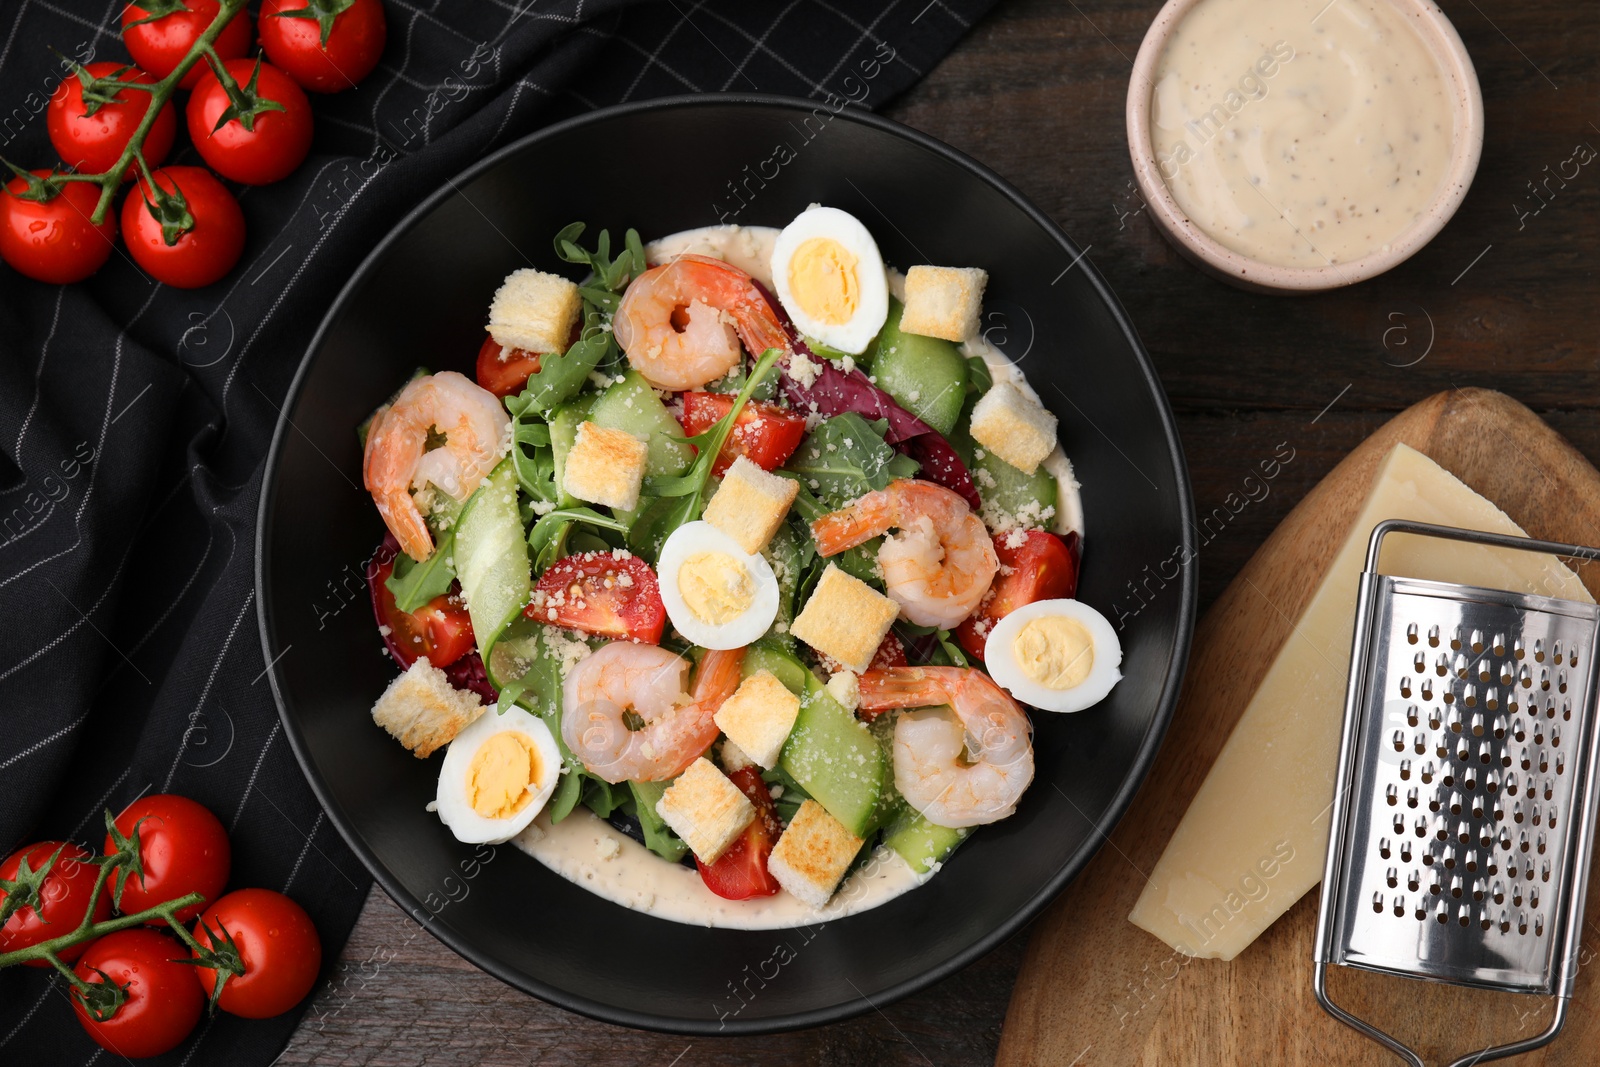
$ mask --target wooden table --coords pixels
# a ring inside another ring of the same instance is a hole
[[[1267,497],[1230,516],[1198,556],[1202,611],[1297,500],[1349,450],[1394,413],[1432,392],[1471,384],[1498,388],[1526,402],[1589,457],[1600,462],[1600,333],[1595,259],[1600,253],[1600,158],[1580,167],[1576,178],[1541,185],[1584,145],[1600,148],[1600,6],[1586,0],[1443,0],[1477,65],[1489,120],[1483,163],[1461,213],[1429,247],[1387,276],[1343,292],[1295,301],[1244,294],[1201,276],[1166,245],[1142,213],[1124,141],[1123,110],[1129,66],[1159,0],[1006,0],[888,114],[985,161],[1064,225],[1114,287],[1143,335],[1178,416],[1200,516],[1208,515],[1281,442],[1295,451]],[[280,1063],[353,1064],[789,1064],[986,1064],[992,1061],[1027,930],[963,972],[921,994],[847,1023],[789,1035],[715,1040],[655,1035],[589,1021],[525,996],[482,973],[427,936],[375,889],[329,986],[322,991]]]

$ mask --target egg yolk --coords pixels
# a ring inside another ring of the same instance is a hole
[[[475,813],[487,819],[506,819],[520,811],[533,797],[529,787],[540,778],[540,759],[532,739],[520,732],[504,731],[493,735],[476,750],[468,769],[466,779],[467,798]]]
[[[860,298],[856,256],[835,239],[824,237],[816,237],[804,241],[793,253],[788,266],[789,291],[797,305],[812,318],[830,325],[841,325],[850,321],[855,316]]]
[[[1012,645],[1017,664],[1029,679],[1049,689],[1064,690],[1078,686],[1087,678],[1094,664],[1093,639],[1085,627],[1075,620],[1059,616],[1042,616],[1029,621],[1021,628]]]
[[[686,605],[696,618],[710,625],[721,625],[731,622],[749,609],[754,600],[756,590],[743,564],[728,553],[711,551],[695,554],[684,561],[678,572],[678,587]]]

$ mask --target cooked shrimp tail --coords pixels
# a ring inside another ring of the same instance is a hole
[[[363,480],[385,522],[408,555],[421,562],[433,553],[433,540],[413,492],[432,488],[464,502],[507,452],[509,417],[498,398],[461,374],[447,371],[415,378],[404,387],[393,402],[376,412],[369,427],[363,460]],[[427,449],[430,432],[444,435],[440,447]]]
[[[747,273],[718,259],[688,253],[644,272],[628,286],[613,322],[614,335],[635,369],[655,387],[674,390],[695,389],[730,373],[742,361],[741,343],[755,357],[771,348],[788,349],[788,337],[765,295]]]
[[[562,735],[569,749],[591,772],[609,782],[667,780],[677,776],[713,744],[720,732],[712,716],[739,685],[744,649],[706,652],[689,693],[684,691],[690,665],[689,660],[656,646],[617,641],[604,645],[572,667],[563,686]]]
[[[987,530],[963,497],[951,490],[919,479],[900,479],[877,491],[869,492],[848,507],[820,516],[810,527],[820,554],[829,557],[895,529],[901,532],[886,539],[877,555],[888,595],[901,605],[902,614],[913,623],[952,629],[978,607],[998,570],[998,558]]]
[[[1008,817],[1034,776],[1031,725],[1024,710],[982,671],[966,668],[930,667],[895,667],[869,670],[860,677],[860,708],[871,711],[895,708],[923,708],[927,710],[904,714],[895,722],[893,754],[895,785],[907,802],[934,824],[954,828],[984,824]],[[948,704],[955,719],[934,708]]]

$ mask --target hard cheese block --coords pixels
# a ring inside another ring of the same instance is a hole
[[[1422,454],[1401,443],[1382,461],[1368,499],[1330,567],[1256,691],[1157,864],[1129,919],[1184,954],[1231,960],[1321,879],[1325,859],[1359,583],[1372,527],[1385,518],[1400,518],[1499,533],[1524,533],[1510,518]],[[1384,573],[1483,586],[1593,602],[1576,575],[1552,556],[1395,534],[1386,539],[1378,568]]]

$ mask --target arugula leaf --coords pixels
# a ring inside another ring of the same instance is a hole
[[[553,510],[540,517],[529,531],[528,538],[534,573],[541,574],[562,555],[562,547],[576,522],[625,533],[629,530],[628,524],[619,519],[606,515],[587,507],[580,506]]]
[[[914,476],[919,468],[916,461],[894,449],[885,442],[888,420],[869,421],[855,412],[846,412],[823,421],[809,433],[785,466],[784,471],[795,477],[826,512],[840,508],[868,492],[885,488],[891,481]],[[814,517],[801,510],[801,515],[811,521]]]
[[[782,352],[775,348],[766,351],[756,363],[728,413],[703,432],[681,439],[699,450],[688,471],[680,475],[645,479],[643,492],[653,499],[642,506],[629,532],[629,546],[636,553],[653,562],[668,533],[685,523],[699,519],[705,504],[714,464],[745,405],[775,365]]]
[[[419,563],[403,552],[396,553],[394,570],[384,584],[394,596],[399,610],[409,613],[416,611],[433,599],[448,592],[456,577],[451,560],[453,553],[454,531],[449,531],[437,539],[434,551],[426,560]]]
[[[562,354],[550,353],[540,355],[540,369],[530,375],[522,392],[505,400],[506,409],[515,417],[528,413],[543,417],[548,415],[558,406],[581,390],[589,376],[616,345],[600,311],[586,311],[581,337]]]

